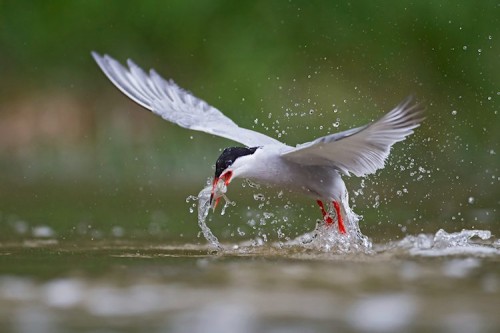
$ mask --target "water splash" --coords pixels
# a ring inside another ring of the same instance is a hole
[[[323,220],[318,220],[315,230],[291,240],[274,244],[272,246],[280,248],[293,248],[310,249],[323,252],[348,253],[372,253],[372,242],[367,236],[363,235],[359,227],[359,223],[360,217],[351,210],[348,204],[348,194],[341,201],[341,213],[343,216],[346,229],[346,234],[341,234],[338,229],[337,222],[331,225],[326,224]],[[218,239],[212,232],[206,223],[206,219],[210,210],[210,198],[212,186],[209,182],[206,187],[199,192],[198,197],[198,223],[204,236],[208,242],[210,247],[218,251],[224,250]],[[260,234],[254,241],[250,243],[252,247],[257,247],[264,246],[267,242],[267,236],[264,234]],[[327,205],[330,216],[335,217],[335,221],[338,221],[333,206],[331,204]],[[235,206],[234,202],[226,200],[226,204],[222,211],[229,205]],[[256,200],[262,200],[263,194],[256,194]],[[265,212],[264,217],[267,214],[274,215]],[[247,245],[239,244],[245,247]]]
[[[391,243],[379,249],[382,251],[397,249],[402,249],[408,251],[410,255],[433,257],[453,255],[474,255],[483,256],[500,254],[500,250],[492,239],[491,231],[487,230],[463,230],[459,232],[449,233],[440,228],[434,235],[430,234],[419,234],[416,236],[408,236],[400,241]],[[480,241],[473,240],[478,238]]]
[[[455,255],[470,255],[487,256],[500,254],[500,242],[492,239],[491,230],[463,230],[459,232],[449,233],[441,229],[434,234],[426,234],[410,235],[399,241],[373,247],[371,240],[360,231],[359,224],[360,217],[352,211],[348,205],[348,199],[347,195],[341,200],[341,210],[346,228],[346,234],[341,234],[338,229],[337,220],[333,207],[328,205],[329,214],[334,217],[335,223],[331,225],[325,224],[323,220],[318,220],[315,230],[288,241],[268,244],[266,239],[260,241],[246,242],[231,247],[240,251],[252,251],[267,244],[274,248],[291,249],[304,249],[339,254],[353,254],[357,253],[370,254],[385,252],[391,252],[403,250],[412,256],[429,256],[433,257]],[[208,184],[198,195],[198,223],[203,235],[208,242],[210,250],[221,251],[225,250],[207,225],[206,219],[210,210],[210,197],[212,185]]]
[[[324,220],[318,220],[315,230],[284,244],[286,246],[301,246],[307,249],[311,249],[324,252],[347,253],[372,253],[372,242],[367,236],[363,235],[359,227],[360,216],[352,211],[348,204],[348,197],[347,193],[341,201],[341,208],[346,230],[345,234],[340,233],[338,229],[338,219],[332,206],[328,204],[328,208],[330,216],[335,216],[335,223],[331,225],[325,224]]]
[[[212,232],[206,223],[206,219],[208,215],[209,211],[211,207],[210,202],[211,189],[211,185],[208,185],[199,192],[198,197],[198,224],[200,227],[204,237],[209,242],[209,246],[215,250],[221,250],[223,249],[218,239]]]

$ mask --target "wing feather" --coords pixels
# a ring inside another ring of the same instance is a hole
[[[404,140],[408,135],[412,134],[414,129],[418,127],[423,119],[423,108],[417,104],[412,104],[412,98],[410,97],[377,121],[365,126],[326,136],[298,146],[294,149],[281,154],[283,158],[304,165],[322,165],[334,167],[348,175],[352,173],[357,176],[362,176],[373,173],[378,169],[383,168],[391,148],[394,143]]]
[[[102,56],[92,51],[92,56],[105,74],[119,90],[140,105],[167,120],[185,128],[196,130],[223,137],[251,147],[272,144],[283,145],[280,141],[258,132],[240,127],[220,111],[176,85],[172,80],[168,81],[164,79],[154,70],[150,70],[149,75],[145,72],[131,60],[127,61],[128,68],[122,66],[119,62],[107,55]]]

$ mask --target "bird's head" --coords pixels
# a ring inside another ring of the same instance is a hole
[[[246,167],[246,161],[250,155],[251,155],[256,151],[258,147],[249,148],[243,147],[230,147],[225,149],[216,161],[216,167],[212,190],[211,192],[210,203],[213,209],[215,209],[221,197],[225,195],[228,186],[231,180],[241,175],[241,173]]]

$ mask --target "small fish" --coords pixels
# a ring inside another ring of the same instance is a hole
[[[214,187],[213,186],[213,191],[211,201],[211,207],[214,211],[216,207],[221,196],[224,198],[226,202],[231,202],[227,196],[225,194],[227,191],[227,185],[225,180],[221,178],[219,179],[218,179]]]

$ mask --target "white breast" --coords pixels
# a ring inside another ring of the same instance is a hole
[[[338,172],[334,168],[325,166],[306,165],[298,164],[286,159],[282,158],[281,153],[286,147],[265,146],[255,152],[255,153],[240,161],[239,165],[234,165],[238,168],[237,176],[243,178],[247,178],[264,185],[268,185],[308,195],[316,199],[333,200],[339,200],[344,194],[346,190],[345,185]]]

